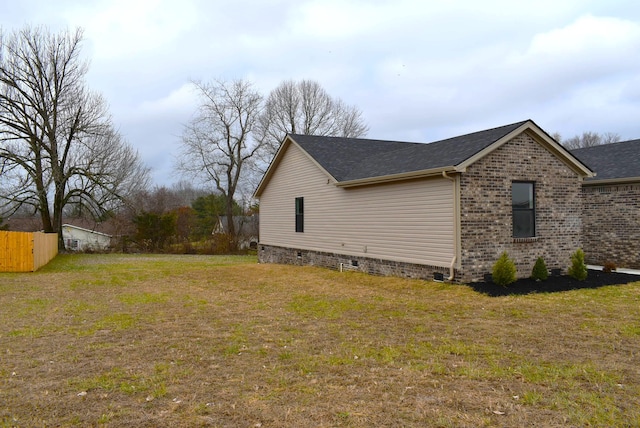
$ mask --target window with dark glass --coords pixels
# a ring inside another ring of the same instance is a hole
[[[295,222],[296,232],[304,232],[304,197],[296,197],[295,200]]]
[[[512,212],[513,234],[513,238],[520,238],[535,237],[535,187],[533,182],[512,182]]]

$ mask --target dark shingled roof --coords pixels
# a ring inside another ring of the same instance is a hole
[[[529,121],[516,123],[426,144],[391,141],[291,134],[290,137],[297,143],[339,182],[392,175],[458,165]]]
[[[591,181],[640,177],[640,139],[590,147],[572,150],[571,153],[581,161],[591,168],[597,174],[594,178],[589,178],[585,181]]]

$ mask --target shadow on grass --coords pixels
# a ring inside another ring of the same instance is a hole
[[[529,278],[521,279],[507,286],[501,286],[491,282],[478,282],[466,284],[476,291],[489,296],[494,297],[513,295],[522,295],[538,293],[561,292],[571,290],[580,289],[597,288],[610,285],[617,285],[640,281],[640,276],[631,274],[619,273],[605,273],[601,271],[589,270],[588,276],[585,281],[579,281],[567,276],[549,276],[546,281],[536,281]]]

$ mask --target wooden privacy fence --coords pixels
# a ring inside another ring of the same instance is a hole
[[[28,232],[18,232],[0,231],[0,272],[30,272],[35,271],[46,264],[58,254],[58,237],[56,233]]]

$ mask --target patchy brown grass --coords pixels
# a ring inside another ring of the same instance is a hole
[[[488,297],[465,286],[336,272],[317,268],[257,264],[251,257],[82,255],[64,255],[34,274],[0,274],[0,426],[224,426],[257,427],[300,426],[433,426],[437,427],[524,426],[640,426],[640,283],[526,296]]]

